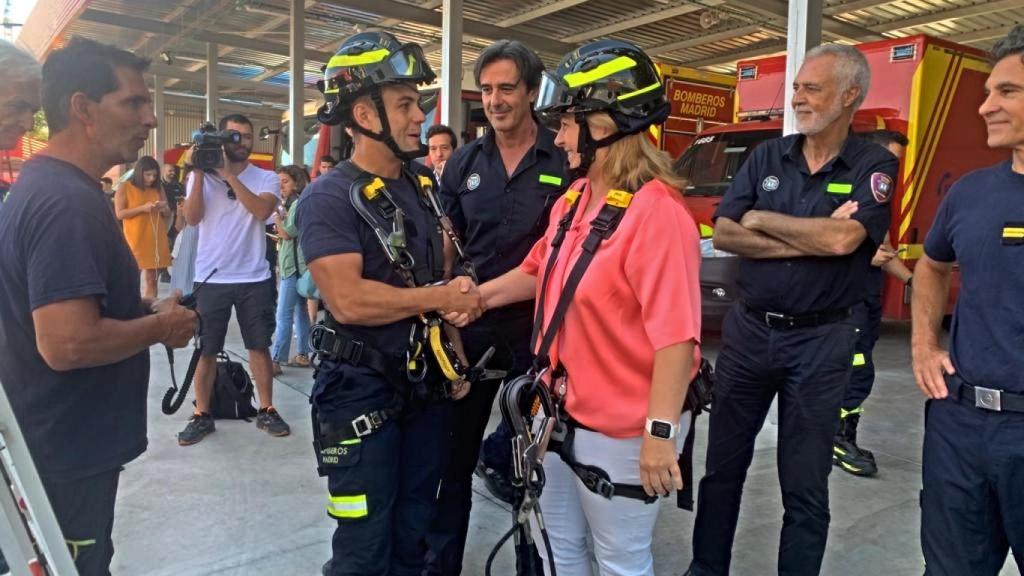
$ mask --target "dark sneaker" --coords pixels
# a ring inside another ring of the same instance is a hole
[[[834,438],[833,451],[833,464],[845,471],[856,476],[874,476],[878,471],[876,461],[871,451],[861,448],[857,444],[857,429],[862,408],[858,408],[850,411],[842,410],[839,430]]]
[[[201,414],[193,414],[184,430],[178,434],[178,442],[180,446],[186,446],[195,444],[199,442],[208,435],[215,431],[215,425],[213,417],[206,412]]]
[[[277,437],[289,436],[290,432],[289,424],[285,423],[275,408],[271,406],[267,408],[259,410],[256,419],[256,424],[258,429],[266,431],[269,435]]]
[[[515,499],[515,489],[512,485],[509,479],[499,472],[487,466],[483,462],[479,462],[475,470],[475,474],[483,480],[488,491],[496,498],[508,504],[513,504]]]

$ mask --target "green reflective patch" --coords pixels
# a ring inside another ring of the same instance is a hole
[[[539,174],[539,182],[545,184],[560,186],[562,183],[562,178],[556,176],[545,174]]]
[[[844,183],[830,182],[827,187],[827,192],[831,194],[840,194],[847,195],[851,194],[853,189],[852,184]]]
[[[865,355],[862,353],[856,353],[853,358],[852,365],[855,367],[864,366],[866,363]]]

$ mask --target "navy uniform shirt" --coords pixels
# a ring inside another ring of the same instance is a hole
[[[46,156],[36,156],[26,163],[0,215],[0,380],[9,398],[39,473],[73,479],[113,470],[133,460],[146,449],[146,403],[150,369],[148,349],[109,365],[58,372],[50,368],[37,350],[33,310],[70,299],[97,298],[101,317],[125,321],[145,316],[140,295],[139,269],[98,181],[71,164]]]
[[[1024,175],[1011,171],[1011,162],[1006,162],[966,174],[952,186],[939,208],[924,245],[925,253],[934,260],[942,262],[958,262],[960,269],[960,288],[951,329],[950,352],[953,364],[959,374],[972,385],[1024,393]]]
[[[334,169],[319,177],[304,191],[296,212],[296,224],[300,232],[299,240],[307,265],[322,257],[339,254],[360,253],[363,260],[363,278],[405,288],[406,284],[394,269],[372,229],[353,207],[349,193],[352,182],[340,169]],[[421,201],[418,188],[411,178],[401,177],[397,179],[382,179],[395,202],[405,213],[404,223],[409,251],[417,263],[427,264],[429,270],[435,258],[443,259],[443,254],[432,254],[430,235],[438,226],[436,218]],[[412,318],[381,326],[345,326],[349,333],[388,355],[404,355],[408,345],[411,324],[417,319]],[[433,177],[430,170],[418,165],[410,165],[413,172]]]
[[[815,174],[811,175],[802,151],[803,135],[795,135],[769,140],[757,147],[741,168],[717,209],[713,218],[725,217],[739,223],[746,212],[752,209],[770,211],[797,217],[829,217],[834,210],[848,200],[858,201],[859,209],[851,218],[863,224],[868,237],[855,251],[846,256],[773,259],[741,258],[738,283],[741,300],[754,309],[789,314],[803,314],[845,308],[862,301],[867,291],[865,281],[869,274],[870,260],[884,237],[890,222],[890,201],[898,168],[898,160],[885,148],[850,134],[839,153]]]
[[[445,165],[440,190],[444,207],[464,242],[467,255],[475,266],[481,283],[493,279],[520,265],[534,244],[544,233],[550,208],[568,184],[566,154],[554,145],[554,134],[542,126],[538,126],[535,146],[528,151],[512,175],[507,175],[493,131],[457,150]]]

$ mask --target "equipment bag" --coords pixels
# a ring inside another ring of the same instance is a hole
[[[216,377],[210,403],[210,414],[216,419],[246,419],[257,416],[257,411],[253,404],[254,394],[254,387],[250,376],[241,364],[232,360],[223,351],[218,354],[217,361]]]

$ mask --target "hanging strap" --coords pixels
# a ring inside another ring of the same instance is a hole
[[[163,413],[167,415],[172,415],[179,409],[184,402],[193,381],[197,366],[201,356],[201,347],[197,345],[194,349],[181,389],[179,389],[175,381],[175,375],[172,363],[171,366],[171,385],[166,392],[161,405]],[[170,350],[168,354],[174,354]]]
[[[350,161],[345,160],[336,167],[352,182],[349,195],[355,209],[374,232],[393,267],[406,284],[411,287],[424,286],[442,280],[444,273],[444,258],[441,221],[429,235],[431,246],[430,263],[419,264],[405,248],[404,213],[385,186],[382,179],[362,170]],[[411,178],[413,186],[421,190],[421,183],[403,166],[403,177]],[[421,191],[418,198],[432,214],[437,215],[430,203]],[[391,230],[385,227],[390,224]]]
[[[534,369],[538,371],[550,365],[549,351],[560,329],[575,292],[602,242],[611,236],[617,228],[633,198],[633,193],[617,190],[610,190],[606,196],[605,203],[592,221],[590,231],[583,243],[583,251],[574,265],[564,286],[549,324],[544,332],[540,347],[536,348],[543,321],[548,281],[560,251],[561,245],[577,209],[578,191],[570,190],[566,195],[567,201],[571,202],[571,208],[559,223],[558,229],[552,241],[551,252],[543,275],[531,343],[531,349],[537,350],[534,362]]]

